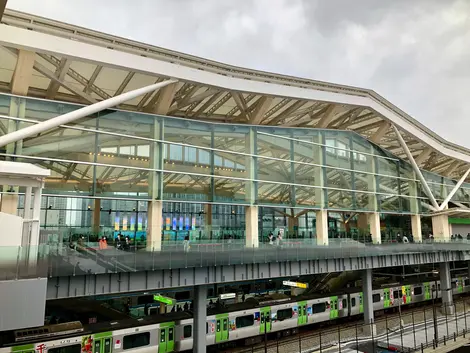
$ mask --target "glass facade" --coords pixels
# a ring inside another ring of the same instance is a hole
[[[211,203],[211,226],[231,229],[244,229],[244,205],[260,205],[264,211],[260,213],[260,226],[267,224],[276,228],[276,218],[291,209],[307,210],[301,220],[308,234],[311,214],[308,210],[326,208],[334,212],[349,212],[371,211],[394,214],[428,213],[429,203],[421,185],[409,164],[354,133],[347,131],[222,124],[114,110],[108,110],[2,148],[0,154],[2,159],[32,163],[51,170],[51,176],[45,181],[43,226],[90,227],[96,198],[100,200],[101,226],[113,228],[118,218],[121,223],[126,216],[127,228],[146,230],[147,200],[164,200],[164,218],[176,219],[177,226],[208,223],[206,205]],[[4,95],[0,95],[0,131],[4,134],[77,109],[82,106],[65,103]],[[443,200],[457,182],[429,172],[422,172],[437,200]],[[470,204],[470,184],[464,184],[451,200]],[[280,211],[268,211],[273,208]]]

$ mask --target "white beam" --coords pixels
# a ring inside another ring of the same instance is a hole
[[[404,140],[398,129],[394,126],[393,127],[393,128],[396,134],[400,144],[405,152],[414,170],[421,182],[425,192],[429,199],[432,205],[437,209],[439,209],[439,206],[430,189],[416,162],[413,157]]]
[[[458,190],[461,186],[470,173],[470,167],[466,172],[460,179],[458,182],[439,207],[440,212],[441,211],[446,207],[448,203]]]
[[[115,106],[121,104],[126,101],[131,100],[139,96],[177,82],[171,79],[162,82],[127,92],[118,96],[110,98],[65,114],[13,132],[0,137],[0,147],[23,139],[57,127],[64,124],[77,120],[95,113]]]
[[[36,52],[21,50],[20,49],[17,56],[17,60],[15,68],[12,79],[11,89],[12,93],[18,95],[27,96],[33,70],[33,66],[35,61]]]

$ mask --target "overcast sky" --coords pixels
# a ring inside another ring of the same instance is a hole
[[[371,88],[442,136],[454,142],[470,147],[470,0],[74,0],[8,0],[8,7],[171,49],[240,66],[338,83]]]

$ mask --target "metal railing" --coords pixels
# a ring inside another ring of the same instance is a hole
[[[266,352],[273,353],[286,352],[295,353],[300,352],[304,353],[315,352],[323,353],[340,352],[364,352],[377,353],[389,350],[399,352],[423,352],[427,349],[435,349],[454,341],[461,336],[465,337],[469,334],[470,322],[470,301],[466,298],[454,302],[452,314],[441,307],[441,303],[435,303],[431,306],[416,308],[393,314],[389,313],[375,320],[374,326],[361,323],[336,325],[335,320],[325,323],[308,326],[309,332],[305,332],[300,328],[300,333],[291,332],[293,336],[281,339],[276,333],[270,333],[264,338],[264,342],[256,344],[248,348],[235,351],[239,353],[262,353]],[[319,327],[330,324],[336,327]]]
[[[189,250],[184,248],[183,242],[175,243],[164,243],[161,250],[149,250],[132,245],[117,247],[117,243],[109,242],[106,249],[100,249],[98,242],[71,242],[67,243],[53,242],[33,247],[0,247],[0,280],[34,277],[49,277],[116,272],[131,272],[196,267],[236,265],[241,264],[333,259],[405,254],[413,254],[454,251],[470,251],[470,242],[465,241],[442,243],[435,242],[427,243],[393,243],[377,245],[344,239],[331,239],[329,246],[317,246],[314,239],[283,241],[279,245],[263,243],[257,248],[247,248],[241,240],[210,242],[212,241],[191,242]],[[25,258],[25,254],[38,254],[38,261],[33,264]]]

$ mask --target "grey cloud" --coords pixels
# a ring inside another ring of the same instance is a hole
[[[374,89],[398,106],[444,137],[470,147],[468,139],[470,104],[469,64],[470,50],[470,1],[464,0],[381,0],[226,0],[114,0],[82,0],[74,2],[61,0],[9,0],[8,6],[20,10],[172,49],[241,66]]]

